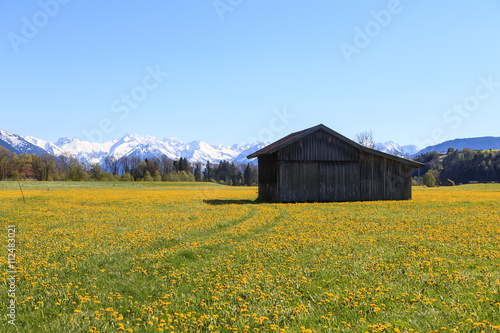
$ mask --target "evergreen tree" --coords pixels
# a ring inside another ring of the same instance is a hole
[[[207,161],[204,172],[203,173],[203,177],[205,181],[209,181],[212,179],[214,179],[213,172],[213,167],[209,160],[207,160]]]
[[[189,163],[187,159],[185,158],[181,158],[180,165],[181,163],[181,171],[191,172],[192,174],[192,171],[190,169]]]
[[[201,164],[197,163],[194,171],[195,181],[199,182],[202,181],[202,180]]]
[[[252,185],[252,171],[250,167],[250,164],[248,163],[244,171],[244,179],[245,185],[250,186]]]

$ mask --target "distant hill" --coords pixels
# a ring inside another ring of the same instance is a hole
[[[27,141],[20,136],[16,134],[0,129],[0,146],[4,147],[10,151],[14,152],[18,155],[23,154],[23,153],[40,155],[47,153],[44,149],[37,146]]]
[[[415,154],[410,157],[413,157],[433,151],[440,152],[445,152],[450,148],[454,148],[457,150],[462,150],[465,148],[469,148],[473,150],[487,150],[491,148],[495,150],[500,148],[500,137],[493,137],[482,137],[461,139],[457,139],[446,141],[442,143],[432,146],[427,147],[419,151]]]

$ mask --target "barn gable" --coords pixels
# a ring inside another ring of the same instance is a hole
[[[323,125],[319,125],[299,132],[293,133],[258,151],[248,156],[248,158],[258,157],[259,167],[259,198],[266,201],[283,202],[299,202],[312,201],[316,202],[335,201],[390,200],[411,199],[411,168],[422,167],[422,164],[364,147],[352,141]]]
[[[321,128],[314,132],[307,134],[284,147],[278,151],[278,156],[280,160],[287,161],[358,161],[360,151],[355,147],[338,138],[334,137],[326,131]]]

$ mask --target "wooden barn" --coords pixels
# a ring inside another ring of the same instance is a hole
[[[422,168],[423,164],[362,146],[321,124],[320,125],[291,134],[248,156],[247,159],[258,157],[258,169],[259,199],[272,202],[321,202],[344,201],[401,200],[411,199],[411,178],[412,168]]]

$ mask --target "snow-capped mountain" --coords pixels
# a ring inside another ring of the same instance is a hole
[[[45,150],[37,145],[30,142],[26,140],[20,136],[16,134],[0,129],[0,146],[7,148],[9,151],[14,152],[18,155],[24,153],[32,154],[33,153],[39,155],[45,153]]]
[[[118,159],[122,157],[137,157],[141,159],[157,157],[164,155],[171,159],[187,158],[191,162],[200,162],[204,163],[208,160],[215,163],[225,160],[241,163],[256,163],[256,160],[251,161],[247,160],[246,156],[255,151],[265,146],[267,143],[260,143],[241,145],[226,146],[219,144],[211,145],[202,141],[195,141],[186,144],[177,139],[173,138],[158,139],[152,136],[142,137],[138,135],[128,133],[121,138],[102,143],[95,143],[87,141],[83,141],[76,138],[60,138],[57,142],[53,143],[38,139],[28,135],[25,140],[41,148],[54,155],[74,156],[81,162],[90,164],[95,163],[103,163],[106,158],[110,157]]]
[[[27,136],[23,139],[30,143],[43,149],[50,154],[58,156],[59,155],[63,155],[64,151],[61,148],[50,142],[47,142],[43,140],[30,136]]]
[[[380,151],[395,155],[402,156],[411,156],[417,153],[421,148],[418,147],[414,145],[405,145],[403,146],[393,141],[389,141],[384,143],[379,143],[375,146]]]
[[[99,163],[103,164],[106,158],[110,157],[118,159],[122,157],[137,157],[141,159],[165,156],[171,159],[175,160],[181,157],[186,158],[191,162],[200,162],[204,163],[208,160],[215,163],[225,160],[240,163],[257,163],[256,159],[250,161],[245,157],[267,145],[267,143],[241,144],[226,146],[219,144],[211,144],[201,141],[186,143],[174,138],[158,139],[152,136],[142,137],[136,134],[127,133],[123,137],[102,143],[89,142],[67,137],[61,138],[54,143],[30,136],[23,138],[15,134],[0,129],[0,145],[19,154],[26,152],[38,154],[48,153],[57,156],[73,156],[82,162],[88,164]],[[377,144],[377,149],[386,152],[403,156],[414,155],[420,150],[414,145],[402,146],[392,141]]]

